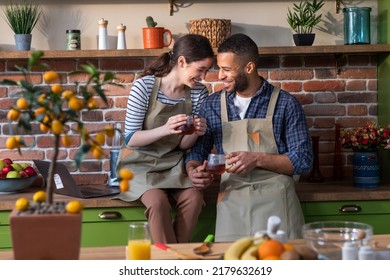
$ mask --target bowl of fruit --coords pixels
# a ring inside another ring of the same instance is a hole
[[[22,190],[31,186],[37,178],[37,173],[35,169],[31,164],[27,163],[23,163],[15,162],[8,158],[0,160],[0,194],[9,194],[17,192]]]

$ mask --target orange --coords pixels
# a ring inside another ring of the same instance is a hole
[[[270,256],[269,256],[265,258],[261,259],[264,260],[280,260],[280,258],[281,257],[272,255]]]
[[[105,128],[105,132],[108,137],[113,137],[115,133],[115,130],[111,125],[107,125]]]
[[[43,103],[46,99],[46,94],[44,93],[42,94],[38,97],[38,101],[39,103]]]
[[[70,99],[73,95],[74,97],[74,92],[70,90],[66,90],[62,92],[62,97],[66,99]]]
[[[10,109],[8,113],[7,114],[7,119],[13,121],[14,121],[18,120],[20,116],[20,112],[18,110],[14,109]]]
[[[16,138],[14,137],[9,137],[6,141],[5,145],[7,149],[12,149],[17,148],[19,144]]]
[[[94,158],[96,159],[100,159],[103,155],[103,150],[100,146],[97,146],[93,149],[92,153]]]
[[[29,202],[26,198],[22,197],[22,198],[17,199],[15,203],[15,208],[20,211],[22,211],[27,210],[29,206]]]
[[[45,133],[47,133],[50,129],[48,126],[43,123],[40,123],[40,130]]]
[[[132,179],[134,175],[133,175],[132,171],[131,171],[128,169],[123,168],[121,169],[120,169],[119,173],[119,177],[124,180],[130,180]]]
[[[74,111],[80,111],[83,107],[83,103],[79,98],[75,97],[71,97],[69,101],[69,105],[68,103],[70,109]]]
[[[51,127],[53,134],[58,135],[60,135],[62,133],[63,129],[63,124],[58,120],[53,120]]]
[[[90,98],[87,102],[87,107],[90,109],[96,109],[97,107],[97,105],[94,99],[92,98]]]
[[[69,201],[66,206],[66,209],[67,213],[76,214],[81,212],[83,208],[83,206],[79,201],[73,200],[74,201]]]
[[[52,84],[51,90],[52,92],[57,94],[61,92],[62,90],[62,86],[59,84],[54,84],[53,86]]]
[[[38,192],[34,193],[33,197],[33,201],[38,202],[45,202],[46,200],[46,193],[43,191],[36,191]]]
[[[44,114],[46,113],[46,109],[43,107],[39,107],[35,110],[34,115],[35,117],[40,116],[38,115]]]
[[[269,239],[271,240],[267,240],[261,243],[258,248],[258,254],[260,259],[264,259],[269,257],[272,256],[280,257],[280,255],[284,252],[285,248],[284,249],[283,243],[277,240]]]
[[[16,106],[21,110],[25,110],[28,109],[29,105],[27,100],[24,98],[23,97],[19,98],[16,102]]]
[[[125,192],[129,191],[130,187],[129,181],[127,180],[122,180],[120,181],[120,185],[119,187],[121,192]]]
[[[69,147],[72,143],[71,139],[69,135],[63,135],[61,139],[62,142],[64,146]]]
[[[43,77],[46,82],[49,83],[59,80],[59,76],[57,72],[50,70],[52,71],[48,71],[44,73]]]
[[[105,142],[105,136],[102,132],[98,132],[96,135],[96,142],[101,145],[103,145]]]
[[[291,250],[295,250],[295,246],[291,244],[287,243],[284,243],[283,246],[285,250],[286,251]]]

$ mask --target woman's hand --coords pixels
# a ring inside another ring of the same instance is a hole
[[[167,121],[164,127],[166,130],[168,135],[173,134],[180,134],[183,132],[179,129],[177,128],[181,127],[179,126],[186,125],[187,117],[187,115],[185,114],[179,114],[177,115],[171,116]]]

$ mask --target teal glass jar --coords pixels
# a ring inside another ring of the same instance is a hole
[[[370,30],[370,17],[371,7],[351,7],[343,9],[344,19],[344,45],[363,44],[370,44],[370,39],[371,35]]]

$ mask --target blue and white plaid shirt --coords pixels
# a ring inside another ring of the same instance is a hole
[[[307,173],[311,170],[313,158],[311,140],[306,123],[306,119],[301,105],[294,96],[285,91],[281,90],[277,101],[273,119],[273,127],[275,139],[278,148],[279,154],[284,154],[288,156],[293,166],[295,174]],[[217,149],[219,153],[224,153],[222,145],[222,136],[220,91],[207,97],[202,103],[199,115],[207,120],[208,127],[204,136],[200,137],[187,156],[185,161],[196,160],[202,162],[206,159],[214,145]],[[245,118],[265,118],[266,116],[268,105],[274,87],[262,78],[263,84],[261,88],[252,98],[250,104],[245,114]],[[227,93],[228,117],[230,121],[241,120],[238,110],[234,104],[234,99],[236,92]]]

